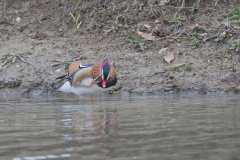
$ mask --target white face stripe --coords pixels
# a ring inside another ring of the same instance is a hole
[[[104,79],[103,70],[102,68],[102,75],[101,73],[102,77],[101,75],[102,79]]]

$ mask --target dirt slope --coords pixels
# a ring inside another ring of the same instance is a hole
[[[0,72],[0,93],[14,94],[47,95],[55,94],[56,89],[61,84],[54,79],[65,73],[65,67],[76,58],[82,59],[83,63],[92,63],[99,62],[106,57],[115,62],[118,71],[119,82],[115,89],[121,92],[152,94],[194,92],[201,93],[231,91],[238,92],[240,88],[240,76],[239,53],[235,44],[240,44],[240,20],[231,18],[238,15],[236,11],[238,1],[225,2],[193,1],[184,4],[176,0],[137,0],[133,1],[115,0],[90,0],[86,1],[70,0],[1,0],[0,5],[0,57],[1,61]]]

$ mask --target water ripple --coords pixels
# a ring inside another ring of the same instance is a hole
[[[22,100],[0,101],[0,151],[1,159],[24,160],[55,159],[112,159],[116,160],[143,159],[177,159],[175,160],[208,159],[218,160],[225,159],[232,159],[239,157],[240,141],[240,112],[239,97],[228,96],[224,97],[191,97],[159,98],[155,97],[147,98],[139,98],[121,99],[95,102],[95,104],[73,100],[65,101],[49,100]]]

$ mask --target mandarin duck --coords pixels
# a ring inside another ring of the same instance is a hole
[[[111,87],[116,85],[117,81],[117,74],[115,68],[109,63],[107,59],[104,59],[102,63],[98,64],[92,64],[82,65],[80,61],[81,60],[78,60],[74,62],[68,67],[68,74],[57,78],[56,79],[66,78],[67,80],[58,90],[63,92],[70,93],[74,93],[78,95],[93,95],[93,94],[105,91]]]

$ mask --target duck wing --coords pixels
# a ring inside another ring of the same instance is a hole
[[[69,80],[72,86],[75,87],[82,85],[86,85],[87,82],[91,82],[89,81],[92,80],[92,68],[90,67],[86,67],[88,68],[83,68],[75,72],[74,75],[71,75]],[[83,80],[86,79],[88,80]]]

